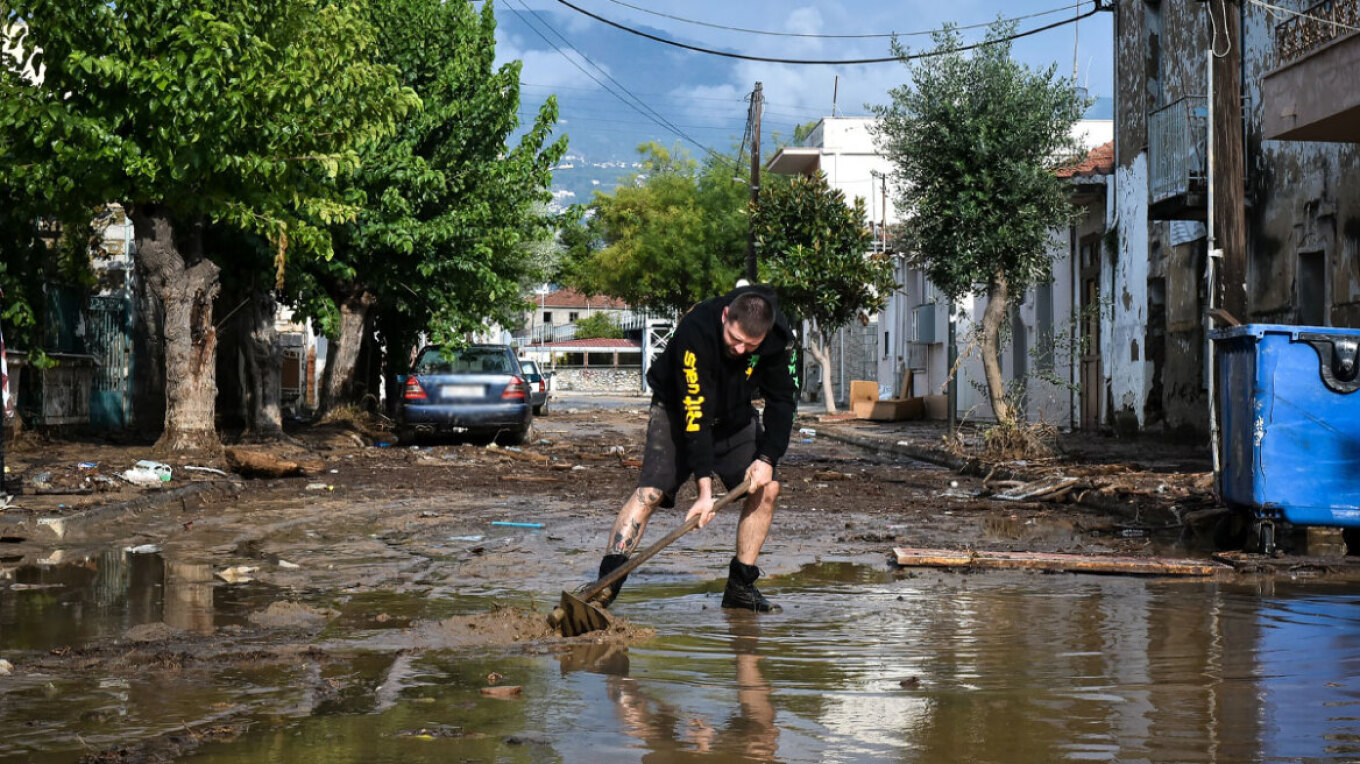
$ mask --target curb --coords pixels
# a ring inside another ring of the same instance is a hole
[[[818,433],[836,441],[878,452],[890,453],[903,456],[961,472],[968,468],[970,461],[953,455],[940,449],[903,441],[892,442],[890,438],[862,435],[845,431],[833,424],[821,423],[817,427]]]
[[[198,481],[186,486],[163,490],[128,500],[94,507],[80,511],[62,515],[27,519],[23,524],[33,530],[44,529],[52,534],[53,540],[64,540],[79,535],[90,526],[110,520],[134,516],[178,502],[187,510],[191,501],[196,506],[239,495],[245,488],[244,482],[228,480]]]

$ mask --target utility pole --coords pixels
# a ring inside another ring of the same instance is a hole
[[[1213,2],[1205,4],[1209,13],[1221,13],[1225,16],[1216,27],[1222,31],[1210,41],[1215,47],[1211,56],[1212,100],[1212,161],[1213,207],[1211,219],[1216,229],[1211,235],[1223,253],[1221,277],[1223,290],[1220,306],[1240,321],[1247,322],[1245,190],[1245,157],[1243,128],[1241,67],[1242,43],[1240,17],[1240,0],[1226,0],[1216,6]]]
[[[762,103],[762,82],[756,82],[753,90],[748,118],[751,125],[752,141],[750,176],[750,213],[753,213],[759,196],[761,151],[760,146]],[[752,215],[748,215],[748,241],[746,271],[746,278],[751,283],[757,283],[757,259],[754,227],[749,224]]]

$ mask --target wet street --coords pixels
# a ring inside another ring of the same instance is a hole
[[[931,498],[952,473],[819,441],[798,446],[782,468],[792,491],[763,558],[763,590],[786,610],[762,618],[718,608],[736,518],[730,514],[666,551],[634,574],[612,611],[624,624],[616,631],[563,640],[542,622],[561,591],[589,580],[609,521],[635,474],[618,459],[560,471],[464,445],[355,458],[334,468],[332,489],[309,490],[307,481],[282,481],[245,501],[202,509],[190,521],[175,508],[91,532],[8,569],[0,581],[0,656],[13,666],[0,680],[0,762],[151,761],[248,762],[648,761],[1165,762],[1360,761],[1360,589],[1355,584],[1272,575],[1214,581],[1000,571],[970,573],[898,568],[887,561],[893,543],[944,543],[953,537],[996,546],[1027,527],[1026,547],[1101,548],[1118,543],[1069,517],[968,514]],[[575,421],[592,449],[606,453],[640,426],[636,417]],[[829,468],[856,475],[856,480],[816,483]],[[542,522],[541,530],[491,523]]]

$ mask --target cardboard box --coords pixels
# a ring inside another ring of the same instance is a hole
[[[871,412],[875,403],[878,399],[878,385],[876,381],[860,380],[852,380],[850,386],[850,393],[849,400],[850,408],[858,418],[869,418]]]
[[[923,398],[908,398],[904,399],[892,399],[876,401],[868,418],[875,421],[895,421],[914,420],[923,418],[925,414],[925,404]]]

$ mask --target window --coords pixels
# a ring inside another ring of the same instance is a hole
[[[1042,283],[1036,287],[1035,316],[1038,346],[1037,350],[1036,367],[1040,372],[1052,372],[1054,368],[1054,357],[1055,345],[1053,305],[1053,283]]]
[[[573,312],[569,312],[569,317],[568,322],[577,322],[580,318],[580,313],[576,311],[571,311]]]
[[[543,317],[542,322],[545,324],[551,324],[553,321],[553,315],[551,311],[543,311]]]
[[[1298,320],[1304,325],[1317,326],[1326,325],[1327,303],[1325,285],[1326,278],[1325,253],[1320,251],[1299,252],[1297,291]]]

